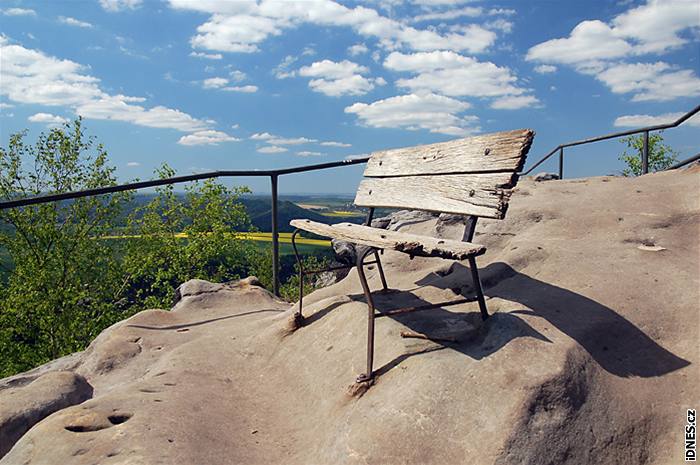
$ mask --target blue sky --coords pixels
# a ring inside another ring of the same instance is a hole
[[[339,160],[381,149],[442,141],[474,134],[526,127],[538,132],[529,158],[532,162],[560,143],[636,126],[669,121],[700,103],[700,3],[696,0],[631,1],[464,1],[434,0],[342,2],[327,1],[115,0],[37,2],[6,0],[0,2],[0,139],[5,147],[10,134],[28,127],[31,138],[52,125],[82,114],[89,132],[105,145],[121,180],[150,178],[155,167],[166,161],[181,174],[220,169],[264,169]],[[621,170],[617,157],[623,147],[618,141],[573,148],[564,168],[568,177],[609,174]],[[359,167],[282,178],[281,192],[354,192],[363,168]],[[666,133],[667,140],[684,158],[700,151],[700,117]],[[258,192],[269,191],[265,180],[241,180]],[[553,163],[542,168],[555,171]]]

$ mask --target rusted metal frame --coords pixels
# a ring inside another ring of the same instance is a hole
[[[369,246],[361,250],[357,256],[356,267],[357,265],[358,274],[363,290],[368,308],[367,345],[367,367],[365,373],[360,374],[356,380],[358,383],[372,380],[374,375],[373,370],[374,335],[375,323],[375,308],[368,282],[364,270],[364,260],[368,254],[377,251]]]
[[[473,302],[477,301],[477,297],[475,296],[456,300],[437,303],[426,304],[415,306],[383,311],[376,313],[375,318],[378,318],[403,314],[433,309],[443,307]]]
[[[486,305],[481,282],[478,272],[478,269],[475,256],[468,257],[468,259],[472,276],[473,284],[475,288],[476,295],[480,310],[481,314],[482,320],[486,320],[489,316],[488,310]]]
[[[357,266],[356,264],[350,265],[338,265],[322,269],[304,270],[302,257],[298,250],[296,243],[296,237],[302,230],[296,229],[292,235],[291,241],[295,257],[298,267],[299,291],[299,308],[294,318],[299,322],[303,322],[303,312],[302,314],[303,296],[304,284],[303,279],[305,275],[317,274],[328,271],[332,271],[340,269],[348,269]],[[364,266],[375,264],[377,264],[384,290],[388,289],[385,276],[380,262],[378,252],[375,250],[373,251],[377,260],[363,263]]]
[[[476,254],[468,258],[470,264],[471,274],[476,293],[476,297],[478,301],[482,318],[484,320],[489,316],[484,297],[481,283],[478,272],[478,268],[476,262]],[[467,242],[471,242],[474,236],[478,217],[473,215],[469,217],[465,230],[464,237]]]
[[[431,304],[427,304],[411,307],[406,307],[382,312],[377,314],[376,318],[432,309],[447,306],[449,306],[478,301],[482,317],[484,320],[489,316],[487,310],[480,280],[478,274],[478,270],[475,259],[476,255],[469,257],[470,266],[476,294],[474,297],[469,297],[462,299]],[[470,215],[467,219],[462,240],[464,242],[471,242],[475,234],[476,224],[478,220],[477,216]]]
[[[388,290],[388,287],[386,279],[380,259],[378,251],[375,249],[374,253],[375,257],[375,262],[369,262],[365,264],[367,264],[376,263],[379,272],[380,278],[383,288],[384,292]]]
[[[384,291],[388,290],[387,282],[381,262],[379,255],[379,252],[376,248],[374,251],[375,258],[375,262],[368,262],[364,264],[367,265],[376,263],[379,271],[380,277]],[[371,227],[371,224],[375,210],[375,207],[370,207],[365,220],[364,225]],[[383,249],[381,251],[383,254]]]
[[[472,242],[473,238],[475,234],[475,230],[478,217],[473,215],[469,215],[467,219],[464,234],[463,232],[462,242]]]
[[[327,268],[322,269],[306,270],[304,272],[305,275],[317,274],[329,271],[333,271],[341,269],[348,269],[353,268],[357,265],[353,264],[351,265],[337,265],[331,266]],[[377,264],[377,261],[372,261],[370,262],[366,262],[365,265]]]
[[[298,300],[299,306],[297,311],[294,316],[295,321],[297,326],[301,326],[303,324],[303,320],[302,305],[303,305],[304,275],[303,263],[296,244],[296,237],[300,231],[299,229],[295,229],[292,235],[291,240],[292,245],[298,268],[299,290],[299,296]]]
[[[375,319],[383,317],[409,313],[414,312],[478,301],[482,320],[486,320],[489,316],[481,283],[478,272],[475,256],[468,258],[476,295],[472,297],[432,304],[425,304],[417,306],[401,308],[378,313],[376,312],[369,284],[363,269],[365,264],[364,260],[369,253],[377,253],[371,248],[366,248],[357,256],[357,266],[358,274],[363,290],[368,307],[367,350],[367,367],[365,373],[360,374],[355,381],[360,382],[366,382],[372,380],[374,375],[373,368],[375,323]]]
[[[482,320],[486,320],[489,316],[481,283],[478,273],[475,257],[469,258],[471,272],[475,290],[475,296],[461,299],[436,303],[417,305],[419,306],[405,307],[376,313],[375,318],[385,317],[433,309],[442,307],[458,305],[464,303],[479,302],[480,311]]]
[[[374,207],[370,207],[368,210],[368,212],[364,223],[362,224],[365,226],[371,226],[371,221],[372,221],[375,209]]]

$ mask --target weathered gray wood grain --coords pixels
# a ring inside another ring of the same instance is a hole
[[[435,174],[488,172],[493,171],[519,171],[522,167],[534,136],[534,131],[527,129],[521,129],[477,136],[440,143],[374,152],[367,165],[363,176],[370,177],[378,177]]]
[[[342,223],[331,225],[320,223],[305,219],[296,219],[289,222],[294,227],[323,236],[382,249],[396,250],[416,256],[439,257],[460,260],[483,254],[487,248],[480,245],[461,241],[442,239],[374,228],[366,226],[347,223]]]
[[[505,214],[511,191],[509,187],[513,185],[516,175],[510,172],[467,174],[450,174],[430,176],[410,176],[379,178],[364,178],[359,187],[354,202],[358,206],[370,207],[401,208],[469,215],[501,219]]]

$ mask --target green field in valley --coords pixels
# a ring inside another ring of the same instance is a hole
[[[328,251],[331,246],[330,240],[308,238],[298,235],[296,241],[297,246],[300,253],[305,255]],[[232,236],[243,240],[252,242],[261,249],[265,249],[271,247],[272,239],[272,232],[235,232]],[[293,249],[291,241],[292,233],[286,232],[279,233],[280,254],[293,254]],[[141,236],[133,235],[114,235],[104,237],[101,239],[116,240],[130,240],[139,239]],[[175,235],[179,239],[187,239],[186,233],[179,233]]]

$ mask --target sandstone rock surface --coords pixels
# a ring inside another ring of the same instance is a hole
[[[173,311],[147,310],[104,331],[85,352],[42,369],[44,374],[56,366],[71,366],[95,388],[91,399],[56,412],[33,426],[2,460],[0,464],[201,464],[358,464],[369,463],[464,464],[681,464],[685,408],[700,406],[698,362],[700,235],[700,169],[649,175],[634,179],[605,177],[537,183],[526,178],[517,186],[505,221],[480,220],[474,241],[490,248],[479,260],[491,318],[479,325],[477,304],[471,303],[378,320],[376,346],[377,382],[361,395],[350,395],[348,388],[365,366],[366,307],[354,269],[345,279],[305,298],[306,325],[292,332],[287,331],[294,309],[256,285],[254,280],[225,284],[190,281],[182,286]],[[382,257],[392,292],[376,295],[379,310],[459,298],[472,292],[467,264],[386,252]],[[405,231],[428,234],[435,232],[437,218],[402,225]],[[432,336],[457,335],[456,342],[401,338],[405,330]],[[374,268],[367,270],[373,290],[381,287]],[[641,244],[665,248],[654,253],[637,248]],[[30,390],[31,384],[13,389]]]
[[[93,389],[83,377],[75,373],[64,371],[54,371],[35,378],[27,377],[16,377],[14,382],[0,391],[0,457],[4,456],[19,438],[23,436],[32,426],[57,411],[83,402],[92,396]]]

